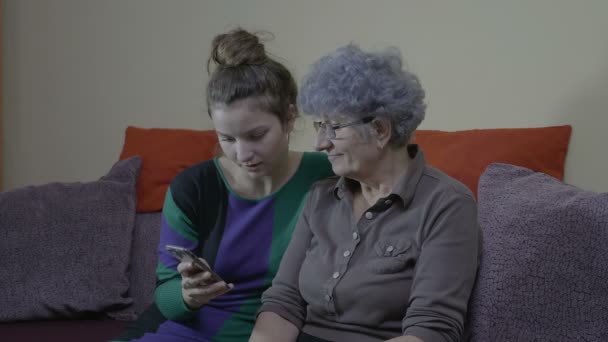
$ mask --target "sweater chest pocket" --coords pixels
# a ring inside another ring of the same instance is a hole
[[[415,261],[414,249],[409,241],[390,239],[377,241],[374,245],[369,265],[371,272],[381,274],[386,274],[402,272],[409,267],[413,268]]]

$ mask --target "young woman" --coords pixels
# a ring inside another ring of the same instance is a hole
[[[175,177],[171,184],[164,203],[154,305],[144,313],[140,319],[117,340],[128,341],[247,341],[255,324],[255,315],[261,303],[260,296],[269,287],[290,239],[303,202],[312,183],[333,174],[326,155],[289,150],[288,142],[297,114],[296,100],[297,88],[291,73],[281,64],[266,55],[264,46],[255,35],[239,29],[213,39],[211,60],[216,64],[207,88],[208,110],[219,138],[222,156],[187,169]],[[202,271],[190,262],[179,262],[164,249],[166,245],[182,246],[202,257],[224,281],[213,281],[210,273]]]

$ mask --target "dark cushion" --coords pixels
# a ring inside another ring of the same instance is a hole
[[[129,296],[133,298],[133,304],[125,309],[120,311],[120,319],[125,320],[135,320],[153,301],[153,297],[156,281],[156,277],[155,273],[158,259],[157,252],[157,248],[160,236],[161,212],[151,212],[149,213],[137,213],[135,219],[135,223],[129,270],[129,279],[130,283]]]
[[[0,193],[0,272],[2,279],[0,286],[0,321],[12,321],[57,318],[76,318],[104,311],[112,318],[114,311],[130,305],[132,300],[128,295],[129,281],[127,272],[129,261],[136,206],[136,184],[141,162],[137,156],[115,164],[106,176],[97,181],[85,183],[54,183],[38,186],[32,186]]]
[[[110,320],[76,320],[52,321],[28,321],[12,323],[0,323],[0,336],[2,341],[36,342],[47,341],[78,342],[86,341],[89,342],[105,342],[117,335],[125,328],[126,322]]]
[[[601,194],[582,190],[547,175],[516,166],[504,164],[493,164],[480,177],[478,208],[479,222],[482,229],[482,253],[477,283],[472,295],[469,315],[472,341],[608,341],[608,229],[608,193]]]

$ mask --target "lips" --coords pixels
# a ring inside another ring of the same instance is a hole
[[[252,164],[241,164],[243,168],[244,167],[248,169],[254,169],[261,165],[263,163],[259,162],[258,163]]]

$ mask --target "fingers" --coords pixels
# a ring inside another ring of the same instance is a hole
[[[195,299],[202,299],[206,302],[229,291],[234,287],[233,284],[227,284],[223,282],[218,282],[201,287],[193,288],[189,289],[188,294],[189,297]]]
[[[182,275],[182,284],[184,289],[188,289],[193,288],[209,285],[213,281],[211,280],[212,276],[210,272],[198,272],[191,276],[187,275]]]
[[[182,274],[187,273],[194,274],[192,273],[197,273],[203,271],[207,271],[211,269],[209,265],[206,261],[206,260],[202,258],[197,258],[199,259],[195,261],[197,262],[189,261],[183,261],[178,264],[177,271]],[[198,261],[202,262],[206,267],[203,267],[197,264]]]
[[[185,261],[178,263],[177,270],[178,272],[183,275],[188,274],[192,274],[199,273],[201,272],[200,268],[199,268],[192,264],[192,262]]]
[[[188,283],[189,280],[182,280],[182,297],[189,308],[195,310],[200,308],[211,300],[231,290],[235,286],[232,284],[227,284],[223,281],[204,285]]]

